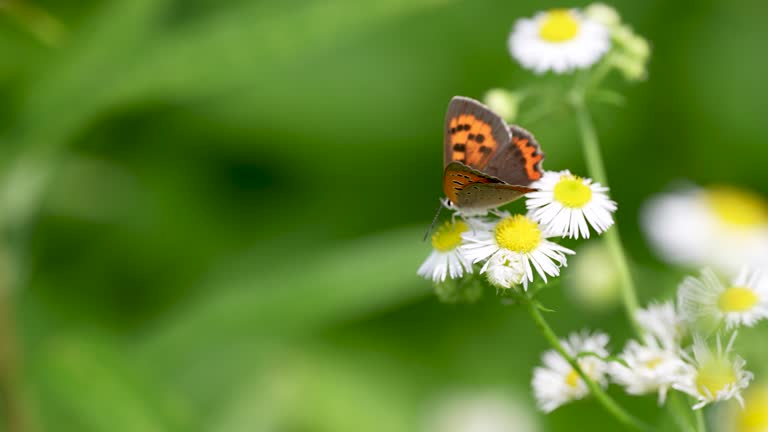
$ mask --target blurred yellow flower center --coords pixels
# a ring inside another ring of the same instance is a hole
[[[564,9],[556,9],[547,12],[540,24],[539,36],[546,41],[558,43],[568,41],[576,37],[579,30],[579,22],[576,16],[570,10]]]
[[[468,225],[462,221],[458,221],[454,223],[448,221],[442,225],[436,230],[431,239],[433,248],[438,251],[443,252],[447,252],[456,249],[462,242],[461,234],[468,231]]]
[[[585,185],[581,178],[573,176],[563,176],[554,188],[554,198],[564,206],[570,208],[581,208],[591,200],[592,196],[592,191],[589,186]]]
[[[735,383],[736,377],[733,367],[727,359],[715,357],[703,363],[699,370],[695,382],[698,390],[703,396],[708,394],[714,396],[730,384]]]
[[[724,186],[712,187],[706,192],[706,196],[715,213],[722,222],[732,226],[749,227],[764,225],[768,224],[768,202],[760,196],[751,192],[732,187]]]
[[[573,387],[575,388],[578,384],[580,377],[576,371],[572,369],[568,375],[566,376],[565,381],[568,386]]]
[[[657,357],[650,360],[645,363],[646,367],[650,369],[655,369],[658,365],[662,363],[662,359],[658,357]]]
[[[499,222],[495,229],[495,238],[498,245],[505,249],[516,252],[527,253],[535,250],[541,240],[541,232],[537,223],[522,215],[515,215],[506,218]]]
[[[725,290],[720,296],[718,300],[718,307],[723,312],[742,312],[750,310],[758,303],[759,299],[755,292],[749,288],[737,286],[733,286]]]
[[[737,411],[737,417],[738,431],[743,432],[763,432],[768,430],[768,388],[759,388],[757,389],[748,391],[745,396],[745,409]]]

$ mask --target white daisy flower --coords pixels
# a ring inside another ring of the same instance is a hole
[[[699,409],[710,403],[732,399],[736,399],[743,407],[744,403],[741,392],[746,389],[753,378],[753,374],[745,369],[746,361],[737,355],[731,355],[732,348],[736,335],[734,331],[724,351],[722,347],[720,334],[717,334],[716,340],[717,352],[712,352],[704,339],[697,334],[694,338],[693,353],[695,357],[688,359],[692,367],[689,373],[682,377],[673,387],[694,397],[698,401],[692,409]]]
[[[655,339],[649,338],[642,344],[634,340],[628,341],[620,357],[627,364],[615,363],[610,364],[610,373],[614,382],[624,387],[627,394],[641,395],[658,392],[658,402],[661,406],[665,401],[669,388],[689,371],[690,367],[677,352],[668,350],[660,346]]]
[[[695,267],[710,266],[722,271],[737,272],[744,264],[756,268],[768,268],[768,201],[756,194],[732,187],[721,186],[703,189],[694,187],[658,195],[647,201],[643,207],[641,221],[649,241],[662,259],[673,264]]]
[[[549,350],[542,355],[543,367],[537,367],[534,371],[532,382],[535,397],[538,405],[541,410],[548,413],[569,402],[584,398],[589,392],[587,385],[579,375],[563,357],[556,350]],[[607,345],[610,339],[607,335],[598,332],[591,335],[586,330],[579,333],[572,333],[567,340],[560,340],[567,353],[574,357],[583,352],[589,352],[601,357],[608,357]],[[580,367],[589,378],[605,387],[607,383],[605,376],[608,366],[603,360],[594,356],[586,356],[576,360]]]
[[[538,74],[551,70],[557,73],[564,73],[589,67],[595,63],[610,49],[611,43],[609,31],[604,25],[584,16],[581,12],[571,9],[556,9],[536,14],[533,18],[524,18],[517,21],[507,42],[512,56],[526,68]]]
[[[465,244],[461,247],[462,251],[471,262],[475,263],[488,260],[482,268],[480,273],[485,273],[492,262],[496,263],[500,260],[508,258],[510,253],[518,256],[524,273],[521,282],[526,290],[529,283],[533,281],[533,268],[546,283],[548,275],[554,277],[559,275],[560,267],[567,265],[566,254],[573,254],[573,251],[546,239],[552,235],[542,230],[539,224],[527,216],[502,213],[502,219],[489,229],[478,229],[462,234]],[[494,257],[498,254],[502,254],[504,258]]]
[[[433,251],[417,271],[418,275],[436,282],[444,282],[448,276],[453,279],[462,277],[466,273],[472,273],[472,264],[463,254],[459,246],[462,244],[462,233],[467,232],[470,228],[467,222],[459,219],[454,222],[450,221],[446,222],[435,230],[431,238],[431,242],[433,247]]]
[[[597,183],[593,183],[591,179],[576,177],[566,170],[559,172],[545,172],[541,179],[533,183],[531,187],[539,189],[539,191],[527,193],[526,205],[532,218],[541,224],[546,226],[550,232],[570,238],[589,237],[588,222],[596,232],[602,233],[614,224],[612,214],[617,208],[616,203],[608,198],[607,193],[609,189]]]
[[[635,318],[638,324],[646,335],[656,340],[662,348],[669,350],[677,350],[686,332],[686,328],[685,321],[681,318],[672,302],[659,303],[661,304],[654,303],[650,304],[644,309],[640,309],[635,312]]]
[[[750,327],[759,321],[768,317],[768,279],[764,277],[757,271],[742,270],[729,286],[724,285],[711,269],[704,269],[698,278],[689,276],[685,278],[678,289],[678,304],[685,319],[691,322],[706,322],[711,319],[718,323],[724,321],[728,330],[742,325]]]
[[[683,322],[678,318],[673,303],[653,304],[636,312],[636,320],[644,332],[642,344],[637,341],[632,340],[628,342],[619,357],[627,364],[615,363],[610,364],[610,373],[614,382],[623,386],[628,394],[641,395],[655,392],[659,393],[659,405],[664,403],[669,388],[683,376],[690,373],[691,366],[687,364],[681,356],[679,344],[683,334]]]

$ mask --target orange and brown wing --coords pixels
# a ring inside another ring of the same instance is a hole
[[[487,164],[502,146],[506,145],[510,142],[511,136],[509,129],[503,120],[479,102],[470,98],[456,96],[450,102],[446,116],[444,142],[444,167],[453,162],[460,162],[469,167],[484,172]]]
[[[488,163],[484,172],[509,184],[520,185],[528,185],[541,178],[543,174],[541,166],[544,156],[538,143],[530,132],[518,126],[513,125],[508,127],[511,133],[511,140],[509,145],[503,147]]]
[[[468,186],[474,184],[488,184],[492,183],[499,184],[503,184],[502,181],[485,175],[470,168],[460,162],[452,162],[447,165],[444,171],[443,186],[444,192],[451,202],[460,207],[463,206],[459,199],[459,194]]]
[[[495,208],[513,201],[526,193],[537,190],[523,186],[506,184],[498,179],[479,172],[459,162],[452,162],[447,165],[444,172],[443,187],[446,195],[454,205],[464,209],[484,209]]]

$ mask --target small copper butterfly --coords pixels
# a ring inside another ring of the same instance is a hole
[[[451,205],[463,213],[484,213],[515,200],[525,194],[537,190],[527,186],[542,177],[541,162],[545,158],[532,134],[517,125],[507,125],[505,121],[481,103],[471,98],[456,96],[450,101],[446,116],[444,139],[444,164],[443,189]]]

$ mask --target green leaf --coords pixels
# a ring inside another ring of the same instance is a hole
[[[99,340],[88,341],[80,338],[59,338],[41,351],[35,367],[42,379],[40,385],[44,390],[44,422],[49,423],[49,430],[65,430],[127,432],[143,432],[181,430],[176,421],[171,421],[171,417],[163,413],[167,401],[161,397],[162,392],[148,384],[126,358],[126,353],[118,350],[110,344]]]
[[[269,253],[269,245],[264,245],[254,254],[220,267],[203,286],[203,295],[164,323],[156,334],[142,344],[147,355],[158,361],[185,358],[223,340],[278,338],[288,335],[317,330],[321,327],[370,315],[389,307],[427,294],[429,283],[416,276],[416,270],[428,253],[428,247],[420,241],[422,227],[381,234],[324,250],[298,251],[279,268],[268,269],[259,266],[260,256]]]

